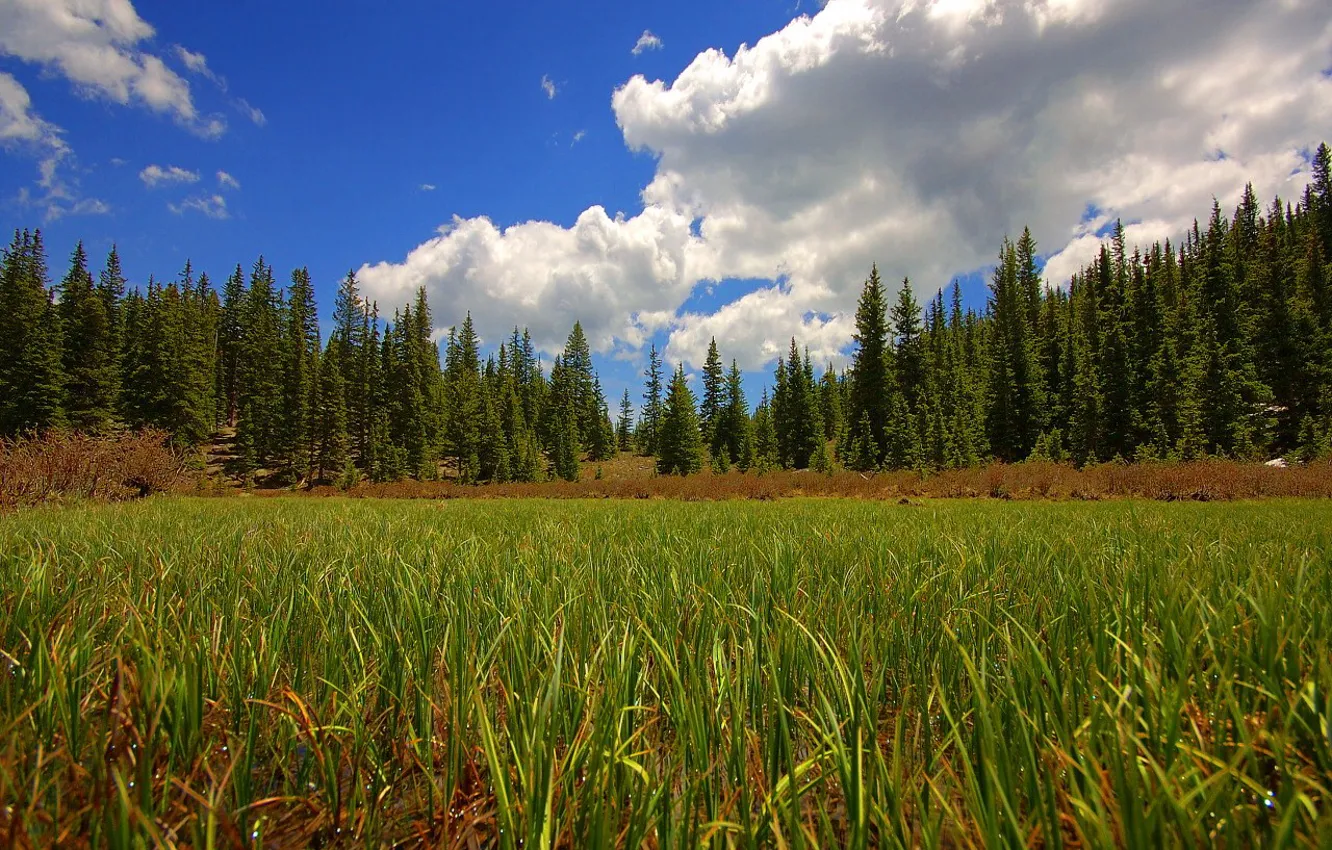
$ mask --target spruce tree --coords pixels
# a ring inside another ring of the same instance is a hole
[[[725,399],[709,449],[712,455],[724,454],[743,471],[748,471],[753,461],[754,450],[748,406],[743,387],[742,377],[737,362],[733,360],[725,384]]]
[[[58,312],[49,287],[45,251],[40,232],[16,232],[13,241],[5,253],[0,275],[0,436],[42,431],[67,424],[64,408],[64,377],[62,367],[62,336]]]
[[[346,401],[346,389],[341,367],[344,347],[331,338],[321,357],[317,361],[315,403],[311,411],[313,447],[312,473],[315,480],[326,481],[333,474],[340,473],[349,461],[350,442]]]
[[[662,367],[661,358],[654,344],[650,348],[648,365],[644,373],[646,380],[645,391],[643,395],[644,402],[638,436],[640,451],[647,456],[653,456],[659,453],[659,434],[661,422],[663,398]]]
[[[314,447],[312,438],[311,413],[312,385],[315,379],[313,364],[319,355],[321,344],[313,289],[307,268],[292,271],[281,341],[281,380],[282,388],[281,451],[293,476],[299,478],[309,474]]]
[[[632,451],[633,407],[629,391],[626,387],[621,400],[619,410],[619,417],[616,427],[616,437],[619,452],[627,452]]]
[[[69,425],[76,430],[91,433],[101,433],[110,429],[116,419],[119,391],[115,352],[105,302],[95,290],[81,241],[71,259],[70,268],[61,285],[58,309],[64,336],[62,367],[66,378],[65,408]]]
[[[272,270],[261,257],[254,265],[244,303],[239,374],[237,439],[246,465],[251,468],[263,467],[281,452],[280,426],[283,396],[280,372],[275,366],[280,363],[281,337],[281,303],[275,290]]]
[[[657,466],[658,474],[667,475],[676,474],[684,476],[698,472],[702,466],[702,437],[693,392],[689,389],[682,365],[678,365],[673,375],[661,419],[660,442]]]
[[[714,439],[720,417],[725,405],[725,389],[723,368],[715,338],[711,338],[702,374],[703,393],[700,408],[700,423],[705,442],[711,447],[714,443]]]
[[[217,393],[218,403],[217,420],[230,427],[236,427],[238,415],[241,379],[241,365],[243,358],[246,292],[244,274],[238,264],[224,286],[218,344],[218,362]]]
[[[857,347],[852,360],[849,400],[846,415],[851,427],[851,442],[859,440],[862,447],[875,447],[876,455],[871,464],[863,454],[857,458],[855,468],[865,470],[877,468],[882,458],[877,445],[887,423],[888,413],[890,352],[888,346],[888,331],[885,296],[876,266],[874,266],[861,294],[857,308],[855,340]]]

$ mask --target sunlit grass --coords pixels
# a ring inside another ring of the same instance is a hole
[[[433,844],[516,847],[1113,846],[1314,844],[1332,839],[1332,652],[1332,503],[1294,501],[1232,504],[928,503],[920,507],[833,500],[691,504],[652,502],[440,502],[166,498],[119,506],[33,510],[0,518],[0,833],[26,844],[262,846]]]

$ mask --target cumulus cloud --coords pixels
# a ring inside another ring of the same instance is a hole
[[[219,170],[216,174],[218,185],[223,188],[227,188],[239,190],[241,186],[240,182],[232,175],[225,171]]]
[[[0,52],[60,73],[84,93],[105,98],[123,105],[137,103],[174,117],[181,124],[208,136],[219,131],[215,119],[201,119],[192,97],[188,82],[166,66],[160,57],[141,49],[154,35],[154,29],[140,17],[129,0],[0,0]],[[183,51],[192,61],[204,62],[201,55]]]
[[[423,183],[419,186],[419,190],[423,192],[431,192],[435,191],[437,187],[435,184],[427,183]]]
[[[550,79],[548,75],[543,75],[541,82],[541,87],[548,99],[554,99],[558,93],[558,89],[556,83]]]
[[[225,198],[217,193],[212,195],[199,195],[188,198],[178,204],[168,203],[168,210],[177,215],[182,215],[188,212],[197,212],[209,218],[219,220],[226,219],[230,216]]]
[[[631,51],[634,56],[640,55],[644,52],[650,50],[659,50],[664,46],[662,40],[649,30],[645,30],[638,39]]]
[[[638,347],[647,334],[663,325],[688,295],[693,278],[687,267],[693,239],[688,218],[656,206],[633,218],[611,217],[598,205],[582,213],[569,229],[548,222],[529,222],[502,229],[487,218],[455,219],[433,238],[413,250],[402,264],[380,263],[363,267],[358,273],[367,292],[387,304],[407,303],[420,285],[428,289],[435,314],[450,323],[469,310],[482,335],[496,340],[516,323],[530,328],[536,344],[549,352],[560,348],[575,320],[581,320],[596,351],[610,350],[617,341]]]
[[[139,178],[149,188],[155,188],[162,185],[181,184],[191,184],[199,181],[200,177],[199,173],[175,166],[163,167],[155,164],[151,164],[140,171]]]
[[[1249,179],[1263,197],[1295,194],[1307,177],[1306,153],[1332,125],[1332,23],[1321,0],[831,0],[823,8],[728,56],[718,49],[702,52],[671,82],[634,76],[612,95],[614,114],[628,147],[654,155],[657,165],[638,216],[610,218],[594,207],[569,228],[535,221],[501,230],[485,219],[457,220],[401,261],[367,267],[367,289],[390,302],[425,284],[444,318],[483,304],[498,322],[543,324],[541,339],[557,344],[577,316],[600,351],[637,346],[652,328],[669,329],[668,357],[698,365],[713,334],[726,354],[752,369],[772,359],[796,333],[820,359],[849,344],[856,296],[872,261],[890,282],[909,274],[923,296],[948,283],[952,276],[992,264],[1003,236],[1029,225],[1049,258],[1048,276],[1059,284],[1096,249],[1096,231],[1119,217],[1139,241],[1177,235],[1217,197],[1229,206]],[[777,280],[708,313],[680,312],[699,283],[727,278]]]

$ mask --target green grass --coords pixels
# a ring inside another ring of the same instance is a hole
[[[1332,842],[1332,503],[931,503],[916,507],[829,500],[695,504],[652,502],[404,502],[163,498],[120,506],[30,510],[0,520],[0,836],[23,845],[359,846],[418,843],[512,847],[1229,846],[1283,846]]]

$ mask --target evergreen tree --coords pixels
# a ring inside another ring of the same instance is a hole
[[[661,423],[663,399],[662,370],[662,362],[654,343],[650,348],[648,365],[644,373],[646,380],[645,392],[643,396],[644,402],[639,429],[638,439],[640,450],[644,455],[651,456],[659,454],[659,435]]]
[[[281,420],[283,397],[280,372],[274,366],[280,362],[281,305],[271,270],[261,257],[254,265],[244,303],[239,371],[237,438],[246,466],[250,468],[261,467],[280,454],[281,447],[279,424]],[[169,302],[166,311],[169,317],[172,310]]]
[[[778,441],[769,397],[766,388],[755,411],[752,424],[754,459],[754,464],[760,471],[776,466],[780,463]]]
[[[616,434],[618,450],[622,452],[628,452],[632,450],[633,407],[629,391],[626,387],[621,400],[619,411],[619,417],[616,428]]]
[[[322,355],[316,362],[317,390],[313,407],[311,411],[313,455],[311,466],[314,480],[325,481],[331,474],[341,471],[349,462],[350,438],[348,434],[348,423],[345,382],[342,376],[341,361],[345,351],[343,346],[331,338]]]
[[[744,392],[741,374],[737,362],[733,360],[725,384],[725,395],[724,406],[719,414],[709,450],[713,456],[724,455],[742,471],[748,471],[753,462],[754,450],[748,406]]]
[[[714,439],[720,417],[726,403],[726,393],[723,369],[715,338],[711,338],[702,374],[703,392],[700,408],[700,423],[705,442],[710,446],[716,444]]]
[[[321,345],[313,289],[307,269],[303,268],[292,272],[281,342],[281,380],[282,386],[281,451],[293,475],[298,478],[309,474],[314,448],[311,420],[311,403],[316,394],[312,388],[315,382],[314,363],[319,356]]]
[[[876,455],[871,463],[861,454],[852,467],[863,470],[875,469],[883,459],[878,442],[887,424],[888,414],[890,353],[888,346],[888,331],[884,290],[875,265],[865,284],[857,306],[855,339],[857,349],[853,356],[850,384],[849,402],[846,413],[848,422],[852,423],[851,438],[854,445],[857,439],[863,448],[874,447]]]
[[[91,433],[108,431],[116,420],[119,391],[117,368],[117,353],[113,348],[112,332],[104,300],[94,288],[81,241],[72,256],[70,268],[62,283],[58,310],[64,337],[62,366],[66,380],[65,408],[69,424],[74,429]]]
[[[911,411],[918,409],[924,389],[925,377],[925,360],[921,337],[920,307],[914,296],[909,279],[904,278],[896,303],[892,308],[890,316],[896,346],[894,360],[897,388]]]
[[[667,475],[675,474],[686,476],[700,471],[702,464],[702,436],[693,394],[689,387],[681,364],[676,369],[671,381],[661,420],[660,443],[657,466],[658,474]]]
[[[241,268],[239,264],[224,286],[218,344],[218,359],[217,396],[219,401],[216,419],[232,428],[237,424],[243,354],[246,294],[244,276]]]
[[[0,435],[9,436],[67,425],[64,409],[64,377],[62,369],[62,337],[58,313],[49,288],[45,252],[40,232],[16,232],[13,241],[5,252],[0,274]]]

